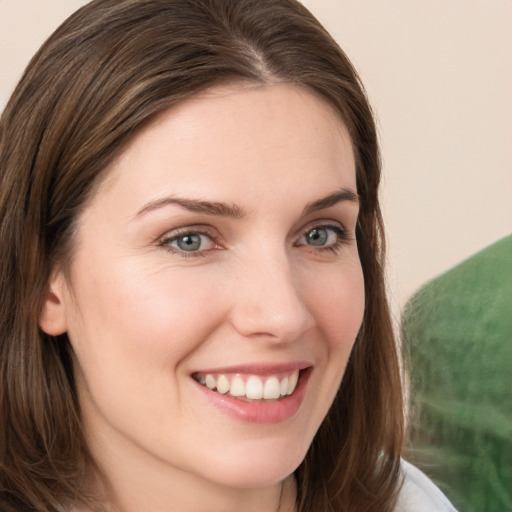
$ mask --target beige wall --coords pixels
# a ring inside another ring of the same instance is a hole
[[[354,62],[364,81],[377,115],[383,148],[385,183],[383,199],[388,230],[389,256],[389,281],[395,313],[421,283],[453,265],[468,255],[511,231],[512,221],[512,58],[512,0],[304,0],[306,4],[328,28]],[[85,2],[81,0],[0,0],[0,107],[4,105],[29,58],[43,40],[67,15]]]
[[[83,0],[0,0],[0,109],[4,106],[9,96],[17,82],[23,70],[32,56],[41,44],[65,18],[80,6],[87,2]]]
[[[389,281],[396,311],[419,285],[512,230],[512,0],[305,0],[306,4],[327,27],[354,62],[366,86],[378,118],[383,151],[385,182],[383,195],[389,247]]]

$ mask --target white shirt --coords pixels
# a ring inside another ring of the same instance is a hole
[[[423,473],[417,468],[406,461],[402,461],[402,472],[404,476],[404,482],[399,497],[395,512],[457,512],[456,510],[446,497],[434,483]]]

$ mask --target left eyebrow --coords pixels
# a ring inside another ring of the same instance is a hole
[[[354,190],[346,188],[342,188],[339,192],[337,192],[315,201],[307,204],[304,209],[303,214],[306,215],[331,207],[337,204],[337,203],[347,201],[355,204],[359,204],[359,196]]]

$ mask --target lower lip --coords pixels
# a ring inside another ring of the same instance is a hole
[[[303,401],[307,385],[311,372],[311,368],[301,371],[295,390],[292,394],[280,400],[271,402],[245,402],[232,397],[215,392],[200,384],[196,383],[199,389],[208,400],[219,409],[237,420],[248,423],[265,424],[279,423],[291,418],[297,413]]]

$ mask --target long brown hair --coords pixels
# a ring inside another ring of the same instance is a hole
[[[363,87],[347,57],[321,25],[298,1],[288,0],[95,0],[72,15],[46,42],[32,60],[0,119],[0,508],[4,512],[21,510],[56,512],[72,502],[94,503],[85,486],[87,469],[93,464],[84,441],[74,383],[71,349],[66,335],[51,338],[38,328],[38,320],[52,268],[64,266],[72,248],[75,221],[110,162],[117,157],[143,122],[173,105],[218,83],[244,81],[259,83],[289,82],[304,85],[325,98],[337,111],[350,132],[356,159],[357,185],[361,200],[357,237],[365,284],[366,307],[363,323],[335,401],[296,475],[298,486],[297,508],[300,512],[391,511],[396,500],[403,435],[403,408],[399,362],[386,299],[383,274],[384,242],[378,196],[380,161],[375,125]]]

